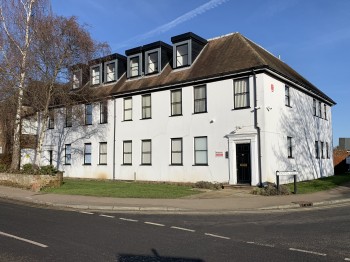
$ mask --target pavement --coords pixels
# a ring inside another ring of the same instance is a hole
[[[122,198],[100,197],[71,195],[66,195],[37,192],[0,185],[0,198],[11,200],[24,203],[61,209],[68,209],[86,211],[115,212],[171,213],[223,214],[228,213],[271,210],[300,209],[311,206],[326,206],[346,203],[350,204],[350,185],[340,186],[331,190],[308,194],[295,194],[283,196],[263,196],[250,194],[251,188],[233,188],[212,191],[208,191],[188,197],[176,199],[156,199]]]

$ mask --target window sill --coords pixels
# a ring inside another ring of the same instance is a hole
[[[125,120],[120,121],[122,122],[127,122],[134,121],[132,119],[129,119]]]
[[[152,164],[140,164],[140,166],[152,166]]]
[[[248,106],[247,107],[233,108],[232,111],[241,110],[245,109],[249,109],[252,107]]]
[[[92,87],[96,87],[101,85],[101,83],[96,83],[98,84],[91,84],[90,86]]]
[[[71,166],[71,164],[67,163],[62,164],[66,166]]]
[[[171,164],[168,166],[183,166],[183,164]]]
[[[71,128],[73,126],[64,126],[64,128]]]
[[[108,122],[105,122],[101,123],[101,122],[98,124],[108,124]]]
[[[82,165],[84,166],[91,166],[91,163],[86,163],[84,164]]]
[[[201,112],[194,112],[193,115],[201,114],[208,113],[208,111],[205,111]]]
[[[191,166],[210,166],[207,164],[194,164]]]
[[[183,116],[182,114],[179,114],[175,115],[171,115],[168,117],[172,117]]]
[[[84,126],[92,126],[92,124],[84,124]]]
[[[190,66],[190,64],[186,64],[188,65],[176,66],[175,65],[174,69],[182,69]]]
[[[103,164],[99,163],[98,166],[107,166],[107,163]]]
[[[153,119],[150,117],[148,118],[142,118],[139,120],[144,120]]]
[[[118,80],[112,80],[104,82],[104,84],[110,84],[116,82]]]
[[[291,108],[293,107],[289,105],[285,105],[286,107]]]
[[[132,163],[128,164],[121,164],[121,166],[132,166]]]

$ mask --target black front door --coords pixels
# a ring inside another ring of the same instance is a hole
[[[237,172],[237,183],[240,184],[250,184],[251,182],[251,171],[250,144],[248,143],[246,144],[236,144],[236,152]]]

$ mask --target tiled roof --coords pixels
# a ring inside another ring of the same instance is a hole
[[[148,76],[143,76],[136,79],[127,79],[125,73],[117,82],[114,86],[98,87],[98,91],[99,95],[106,94],[115,95],[169,86],[189,83],[196,81],[242,72],[254,69],[263,68],[269,69],[299,85],[328,101],[331,104],[335,104],[335,102],[294,70],[282,61],[274,56],[263,48],[256,44],[239,33],[234,33],[229,35],[209,40],[199,56],[190,67],[181,69],[173,69],[170,63],[164,68],[160,74]]]

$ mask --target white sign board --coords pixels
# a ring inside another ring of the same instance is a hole
[[[3,152],[3,150],[1,146],[0,148],[0,154],[4,153]]]
[[[350,164],[350,156],[346,158],[346,164]]]

